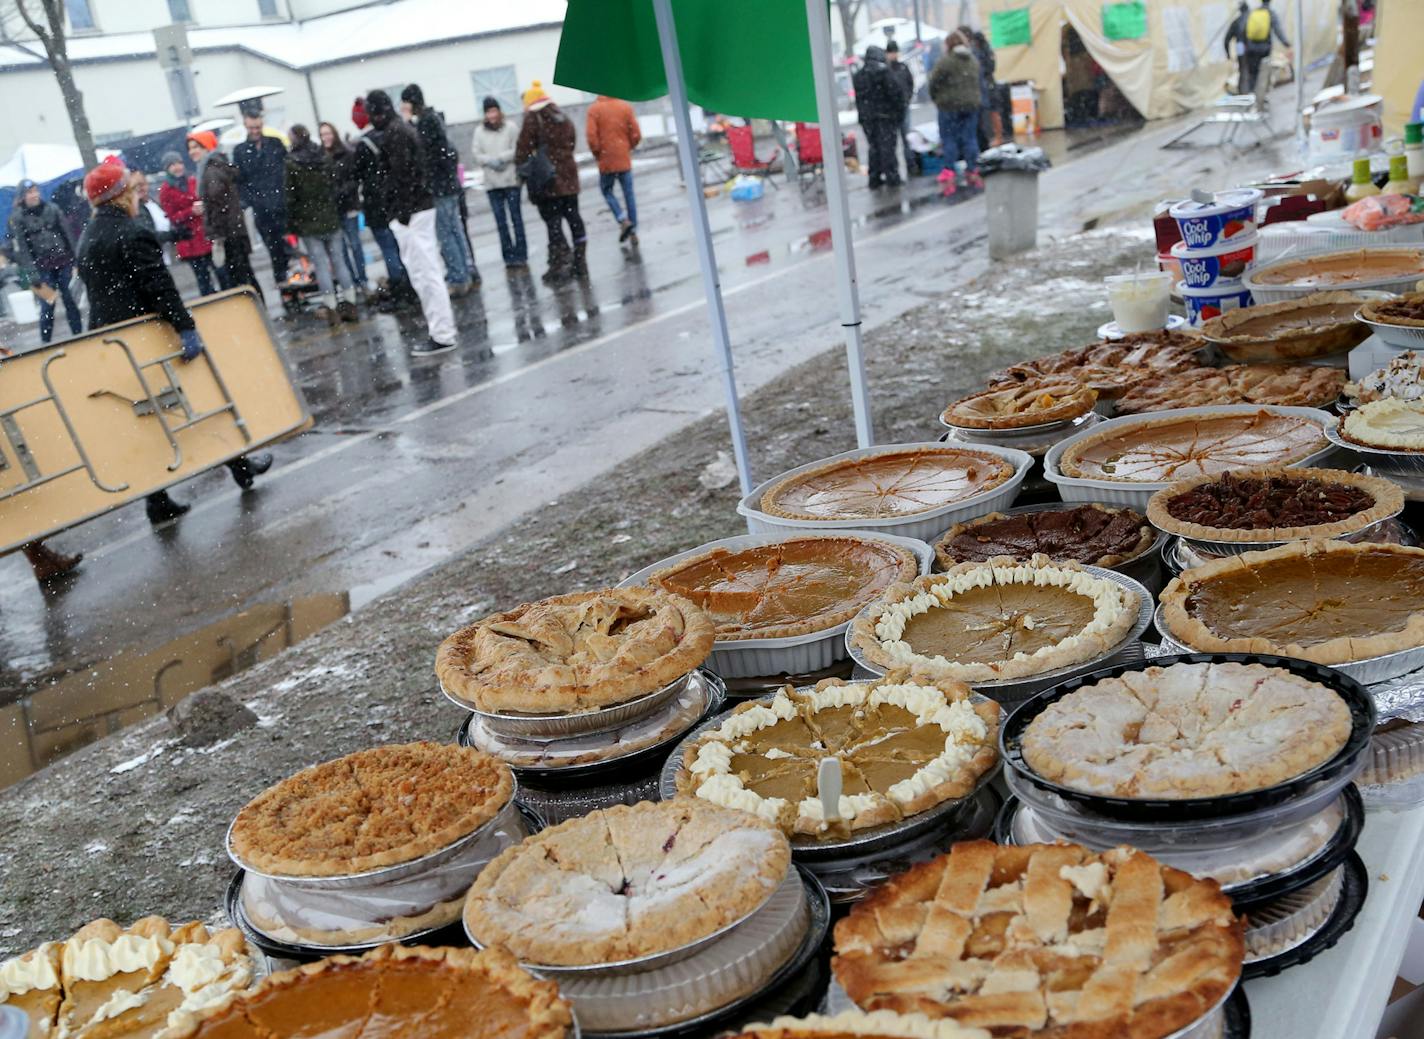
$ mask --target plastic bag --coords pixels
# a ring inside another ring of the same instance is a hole
[[[1051,167],[1051,162],[1041,147],[1035,147],[1024,149],[1011,141],[1002,145],[981,152],[978,159],[978,166],[981,173],[986,174],[1003,171],[1040,172]]]
[[[731,198],[735,201],[752,201],[762,199],[765,189],[761,178],[744,175],[740,175],[735,179],[731,192]]]
[[[1362,231],[1373,231],[1424,222],[1424,197],[1399,194],[1367,196],[1344,209],[1340,215],[1344,221]]]

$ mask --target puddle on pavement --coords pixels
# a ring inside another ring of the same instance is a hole
[[[254,606],[150,651],[124,653],[67,675],[29,695],[0,706],[0,789],[6,788],[80,748],[146,718],[160,714],[188,696],[276,655],[345,616],[351,609],[351,595],[345,592],[302,597],[289,603]]]

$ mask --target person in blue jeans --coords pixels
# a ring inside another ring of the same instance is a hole
[[[632,153],[641,141],[641,130],[633,108],[627,101],[600,94],[588,110],[586,120],[586,140],[590,150],[597,160],[600,173],[600,190],[614,218],[620,226],[620,241],[630,241],[636,246],[638,223],[632,171]],[[614,192],[615,186],[621,186],[627,209],[626,218]]]
[[[360,234],[360,189],[355,166],[355,155],[342,139],[334,124],[322,121],[318,127],[321,146],[331,163],[345,255],[348,267],[357,287],[363,292],[367,290],[367,276],[364,252]]]
[[[929,76],[929,93],[937,109],[944,169],[940,176],[944,195],[953,195],[957,189],[957,164],[964,160],[967,185],[974,190],[982,190],[983,183],[978,171],[978,135],[982,97],[982,84],[979,64],[962,32],[958,30],[946,39],[946,51],[936,63]]]
[[[78,335],[82,329],[81,314],[69,287],[75,263],[75,247],[64,224],[57,206],[42,199],[39,187],[32,180],[21,181],[8,227],[14,244],[15,260],[21,271],[23,284],[35,288],[39,300],[41,340],[47,344],[52,338],[57,300],[63,302],[71,334]],[[41,289],[52,290],[42,294]]]
[[[518,136],[516,129],[505,120],[498,100],[491,95],[483,99],[483,121],[475,127],[472,143],[472,156],[483,172],[484,185],[498,229],[503,260],[507,269],[528,269],[528,250],[521,210],[521,186],[514,160]]]

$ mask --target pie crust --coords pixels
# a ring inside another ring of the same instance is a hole
[[[1012,514],[994,513],[955,525],[934,544],[938,566],[943,570],[963,562],[982,562],[1006,556],[1024,562],[1036,554],[1103,567],[1114,567],[1139,557],[1156,543],[1157,534],[1143,516],[1134,510],[1091,503],[1064,508]]]
[[[832,836],[898,821],[945,801],[967,797],[997,762],[998,705],[992,702],[970,703],[970,689],[959,682],[912,677],[907,671],[899,671],[872,683],[828,679],[803,692],[787,685],[769,703],[745,702],[687,748],[676,779],[679,792],[760,816],[790,834]],[[840,761],[843,787],[839,823],[827,823],[818,791],[817,768],[829,756]]]
[[[1424,451],[1424,401],[1387,398],[1363,405],[1347,414],[1339,426],[1340,436],[1344,440],[1379,449],[1406,452]]]
[[[464,914],[466,930],[482,944],[500,944],[526,963],[567,966],[619,962],[681,948],[735,923],[755,911],[786,878],[790,865],[790,845],[779,829],[754,816],[697,799],[680,797],[667,802],[643,802],[598,810],[543,830],[500,854],[480,874],[469,892]]]
[[[1010,429],[1075,419],[1092,410],[1097,400],[1097,391],[1088,386],[1058,377],[1029,381],[1006,387],[989,389],[960,399],[947,407],[942,417],[947,424],[961,428],[984,429]]]
[[[1396,298],[1370,300],[1361,309],[1362,316],[1371,321],[1382,324],[1410,327],[1424,327],[1424,292],[1414,292]]]
[[[1142,379],[1156,373],[1194,369],[1206,370],[1198,356],[1204,345],[1196,335],[1176,331],[1162,331],[1130,335],[1118,340],[1102,341],[1014,365],[989,377],[990,388],[1038,380],[1046,377],[1067,378],[1095,390],[1101,399],[1115,398]]]
[[[907,666],[927,676],[976,683],[1028,677],[1099,658],[1124,640],[1136,622],[1139,606],[1137,594],[1108,578],[1093,575],[1077,563],[1052,561],[1037,554],[1025,563],[1005,557],[982,563],[961,563],[942,573],[893,587],[851,625],[851,644],[873,664],[891,670]]]
[[[1284,670],[1254,663],[1181,663],[1128,672],[1081,687],[1051,703],[1028,724],[1022,738],[1023,761],[1037,774],[1061,787],[1108,797],[1170,799],[1218,797],[1260,790],[1288,781],[1329,761],[1346,745],[1352,730],[1351,710],[1335,690]]]
[[[238,813],[229,837],[231,851],[243,866],[264,874],[282,877],[329,877],[355,875],[408,862],[450,846],[493,819],[513,797],[514,783],[511,768],[491,755],[455,745],[422,742],[371,748],[310,767],[274,785],[253,799]]]
[[[1354,534],[1401,512],[1404,502],[1402,490],[1390,480],[1334,469],[1269,467],[1186,479],[1155,493],[1148,502],[1148,518],[1160,530],[1193,540],[1238,543],[1276,542],[1315,538],[1333,538]],[[1224,518],[1226,501],[1242,515],[1233,526],[1198,523],[1173,514],[1186,504],[1183,499],[1198,500],[1201,508],[1208,511],[1216,504],[1222,510],[1216,514]],[[1370,499],[1363,509],[1351,513],[1348,500],[1362,494]],[[1320,508],[1324,515],[1341,517],[1320,522],[1308,522],[1311,508]]]
[[[1116,415],[1139,414],[1187,407],[1254,404],[1261,405],[1314,407],[1336,403],[1346,383],[1346,374],[1343,369],[1307,364],[1241,364],[1200,372],[1194,371],[1167,373],[1146,378],[1125,393],[1116,403]]]
[[[1007,482],[1015,473],[1015,466],[999,455],[957,447],[925,446],[902,450],[888,450],[861,458],[835,460],[783,478],[763,493],[759,509],[767,515],[802,520],[886,520],[915,515],[960,502]]]
[[[898,1014],[891,1011],[864,1012],[852,1009],[832,1016],[812,1015],[802,1018],[781,1017],[763,1025],[754,1025],[744,1031],[725,1039],[991,1039],[990,1033],[984,1029],[963,1027],[950,1020],[935,1020],[920,1014]]]
[[[764,545],[732,549],[719,547],[680,561],[651,575],[647,583],[696,603],[712,617],[719,640],[733,640],[793,637],[821,631],[843,624],[893,582],[911,580],[919,573],[919,561],[912,550],[888,542],[849,535],[807,535]]]
[[[1229,310],[1205,322],[1202,327],[1203,338],[1215,344],[1233,361],[1244,362],[1301,361],[1347,350],[1368,338],[1369,330],[1355,316],[1367,299],[1352,291],[1322,291],[1293,299]]]
[[[1059,471],[1072,478],[1141,483],[1167,482],[1262,465],[1290,465],[1330,446],[1319,422],[1309,417],[1261,410],[1253,412],[1213,412],[1179,415],[1169,413],[1122,425],[1111,424],[1071,444],[1059,458]]]
[[[567,594],[525,604],[485,618],[450,635],[438,649],[435,670],[446,692],[479,710],[491,713],[557,714],[587,712],[635,699],[664,687],[701,665],[711,651],[715,635],[712,620],[695,604],[659,589],[634,587]]]
[[[1387,281],[1424,278],[1424,248],[1372,248],[1336,252],[1274,262],[1252,273],[1250,280],[1259,286],[1328,287],[1373,284]]]
[[[266,977],[255,989],[187,1019],[171,1039],[314,1039],[319,1036],[358,1039],[401,1037],[480,1039],[564,1039],[571,1034],[573,1021],[569,1004],[559,996],[556,984],[528,975],[505,951],[384,945],[361,957],[335,956]]]
[[[1168,583],[1160,598],[1165,624],[1172,639],[1197,651],[1279,654],[1328,665],[1348,663],[1424,645],[1424,549],[1385,544],[1312,540],[1295,542],[1273,549],[1226,557],[1188,571]]]
[[[1005,846],[976,841],[955,844],[949,852],[890,879],[835,925],[833,972],[854,1002],[863,1009],[920,1013],[990,1030],[993,1035],[1057,1039],[1160,1039],[1202,1018],[1226,998],[1239,979],[1244,954],[1243,927],[1217,884],[1162,865],[1143,852],[1124,847],[1097,854],[1072,844]]]

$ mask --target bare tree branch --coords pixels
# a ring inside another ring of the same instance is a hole
[[[43,26],[29,7],[30,0],[12,0],[21,18],[42,44],[61,92],[74,136],[86,170],[98,165],[97,153],[91,128],[83,103],[83,97],[77,86],[68,57],[64,10],[61,0],[37,0],[47,26]]]

